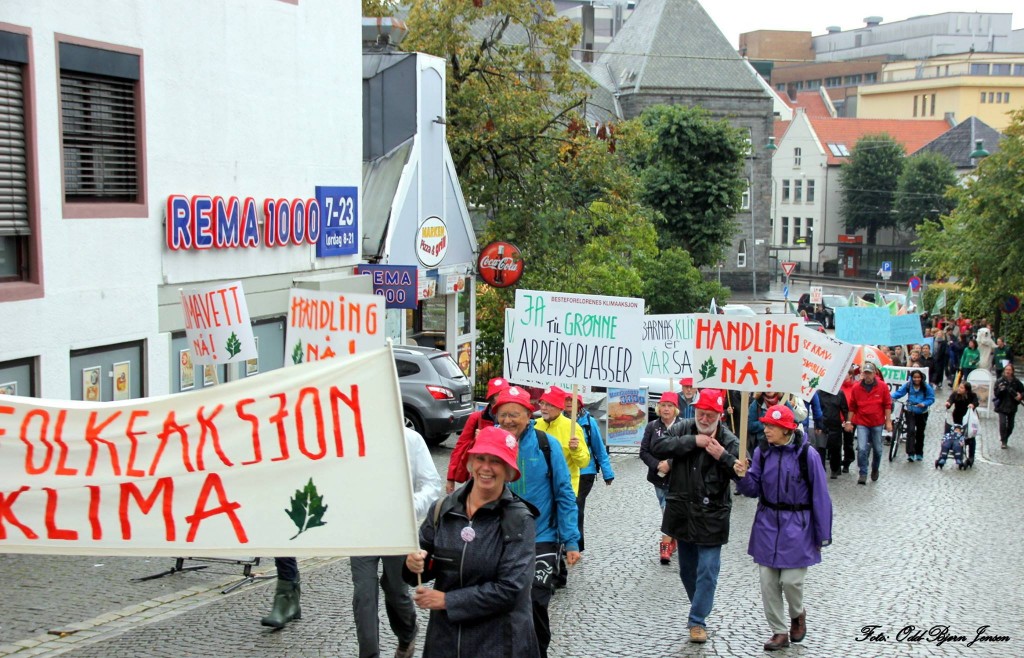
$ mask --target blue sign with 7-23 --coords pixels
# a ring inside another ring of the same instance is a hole
[[[317,200],[320,206],[322,222],[320,238],[317,244],[317,257],[359,254],[358,188],[354,186],[337,187],[333,186],[316,186],[315,191]]]

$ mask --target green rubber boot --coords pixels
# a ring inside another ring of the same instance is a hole
[[[301,591],[299,582],[278,579],[271,613],[260,620],[262,625],[279,629],[284,627],[287,623],[294,619],[301,619],[300,595]]]

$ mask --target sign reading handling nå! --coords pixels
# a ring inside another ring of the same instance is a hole
[[[219,386],[180,394],[101,404],[72,401],[6,397],[0,417],[0,436],[23,436],[23,441],[5,442],[0,472],[4,492],[0,552],[93,555],[235,557],[241,552],[249,555],[332,556],[407,554],[418,546],[397,379],[390,349],[381,348],[363,355],[279,369]],[[366,495],[377,490],[388,495]]]
[[[285,339],[285,366],[363,352],[385,346],[386,342],[384,327],[385,303],[381,296],[360,294],[291,289]]]
[[[640,337],[644,306],[644,299],[599,296],[557,292],[517,290],[514,322],[505,331],[505,375],[513,382],[530,383],[534,382],[616,386],[622,388],[634,387],[642,375],[640,353]]]
[[[192,350],[193,362],[199,365],[216,365],[239,362],[256,358],[257,352],[252,327],[241,282],[235,281],[211,287],[180,291],[185,323],[186,338]]]
[[[769,316],[758,318],[745,318],[737,316],[697,314],[694,336],[695,385],[700,388],[713,388],[746,391],[765,391],[794,392],[800,390],[803,370],[801,320],[793,316]]]

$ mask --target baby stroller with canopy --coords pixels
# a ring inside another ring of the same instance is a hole
[[[964,460],[964,452],[966,437],[965,425],[961,424],[951,424],[949,430],[943,438],[939,457],[935,462],[935,468],[942,469],[946,462],[950,452],[952,451],[958,470],[964,470],[969,467]]]

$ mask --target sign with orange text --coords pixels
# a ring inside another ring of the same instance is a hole
[[[97,403],[0,396],[0,552],[53,554],[235,557],[239,555],[335,556],[406,554],[418,547],[399,392],[391,350],[386,347],[361,355],[284,368],[218,386],[174,395],[109,403]]]
[[[804,401],[810,401],[816,391],[823,390],[832,394],[837,394],[853,361],[857,346],[840,341],[802,325],[800,329],[803,351],[802,356],[803,370],[799,395]]]
[[[762,316],[757,318],[725,315],[697,314],[695,318],[694,336],[694,384],[699,388],[714,388],[745,391],[764,391],[795,392],[800,391],[803,369],[801,320],[794,316]]]
[[[285,339],[286,351],[285,365],[295,365],[306,362],[332,358],[339,355],[355,354],[384,346],[387,340],[384,328],[385,302],[383,297],[376,295],[291,289]]]
[[[257,357],[257,351],[249,315],[241,283],[236,281],[201,289],[182,290],[181,295],[187,340],[192,350],[193,363],[200,365],[218,365],[245,361]]]

